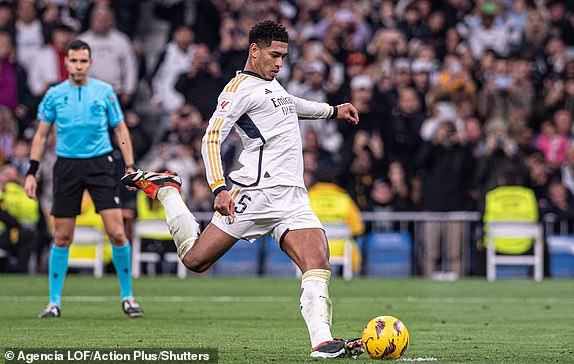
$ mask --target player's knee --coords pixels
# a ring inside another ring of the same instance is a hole
[[[125,234],[122,229],[117,229],[119,230],[111,231],[107,232],[109,238],[112,245],[117,246],[122,246],[126,244],[127,238]]]
[[[54,236],[54,245],[58,247],[66,248],[70,246],[72,243],[73,238],[73,234],[71,233],[60,232],[56,232]]]
[[[211,262],[205,261],[200,260],[190,254],[188,254],[184,257],[183,261],[184,265],[190,270],[196,273],[202,273],[208,270],[212,264]]]

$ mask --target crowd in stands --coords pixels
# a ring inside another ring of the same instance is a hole
[[[293,95],[334,105],[351,101],[358,109],[361,123],[357,127],[333,120],[300,121],[307,182],[323,170],[338,171],[337,184],[351,196],[361,211],[481,211],[486,192],[492,189],[502,175],[510,170],[520,173],[525,186],[534,189],[539,209],[569,219],[574,219],[574,2],[563,0],[247,0],[18,0],[0,0],[0,164],[13,166],[21,176],[27,171],[30,140],[34,130],[36,106],[48,87],[68,78],[63,62],[66,43],[77,36],[89,43],[93,51],[92,75],[113,85],[122,105],[133,140],[137,165],[141,168],[175,170],[184,178],[184,197],[193,211],[211,211],[213,198],[206,185],[200,151],[203,134],[220,90],[246,62],[249,29],[259,20],[270,19],[280,21],[290,33],[289,55],[277,79]],[[50,172],[55,159],[53,146],[42,161],[42,210],[50,211]],[[231,134],[222,149],[225,170],[235,168],[238,138]],[[135,207],[135,197],[128,190],[122,192],[127,218]],[[118,153],[118,174],[124,169]]]

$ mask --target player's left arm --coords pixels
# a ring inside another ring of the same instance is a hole
[[[335,106],[331,106],[326,103],[320,103],[292,96],[294,101],[297,113],[300,119],[343,119],[355,125],[359,123],[359,117],[356,109],[351,103],[346,103]]]
[[[133,148],[128,127],[124,121],[124,116],[119,103],[117,96],[110,87],[106,94],[104,101],[106,105],[108,121],[113,130],[116,141],[121,152],[126,166],[126,172],[133,172],[136,170],[134,162]]]
[[[123,121],[113,128],[114,133],[119,148],[122,154],[126,167],[126,172],[132,172],[136,171],[134,163],[133,149],[131,140],[129,130]]]

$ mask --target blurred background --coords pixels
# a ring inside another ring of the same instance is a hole
[[[62,61],[67,43],[78,36],[90,44],[94,61],[91,75],[112,84],[121,102],[134,145],[136,164],[144,169],[177,171],[184,180],[182,193],[189,207],[205,223],[209,221],[213,198],[205,179],[200,150],[202,136],[222,88],[246,63],[249,28],[262,19],[281,21],[290,34],[289,55],[277,78],[291,95],[334,105],[351,101],[358,109],[361,123],[356,127],[334,120],[300,121],[304,150],[305,178],[313,207],[325,224],[349,227],[331,240],[332,256],[352,257],[352,275],[395,277],[424,276],[442,280],[486,273],[487,224],[501,220],[536,224],[544,229],[544,275],[574,278],[574,157],[573,130],[574,96],[574,2],[549,0],[445,1],[417,0],[112,0],[1,0],[0,5],[0,191],[0,268],[2,272],[45,272],[51,233],[51,172],[55,158],[53,138],[41,163],[41,197],[38,203],[27,199],[21,186],[29,161],[30,142],[36,127],[36,108],[47,88],[68,78]],[[144,234],[136,227],[141,220],[162,220],[161,207],[121,187],[121,199],[128,234],[137,245],[134,272],[171,274],[176,270],[172,244],[162,231]],[[294,269],[268,237],[251,244],[242,243],[207,274],[294,275]],[[240,141],[232,132],[221,149],[225,171],[234,170]],[[99,223],[87,194],[79,224],[98,228]],[[532,267],[517,266],[498,273],[514,277],[529,276]],[[507,254],[537,253],[531,240],[520,249],[507,250]],[[97,253],[78,250],[76,257],[90,259]],[[116,150],[118,176],[124,172],[120,153]]]

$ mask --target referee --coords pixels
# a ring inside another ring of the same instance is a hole
[[[124,230],[114,166],[109,128],[112,128],[127,167],[125,171],[135,171],[131,140],[117,97],[110,85],[99,80],[87,76],[92,64],[91,50],[88,44],[80,40],[74,40],[67,46],[65,64],[69,74],[69,79],[50,88],[39,105],[38,114],[39,125],[33,139],[30,156],[30,167],[26,175],[25,189],[28,196],[35,199],[37,184],[36,176],[49,132],[54,123],[57,129],[56,153],[58,158],[54,168],[54,199],[51,212],[55,219],[55,235],[49,258],[49,282],[50,300],[46,309],[39,314],[39,318],[61,317],[61,294],[68,266],[69,247],[72,243],[76,218],[79,214],[84,189],[88,190],[97,210],[102,218],[106,232],[112,244],[112,258],[118,277],[121,289],[122,309],[130,317],[143,316],[143,311],[133,298],[131,271],[131,249]]]

